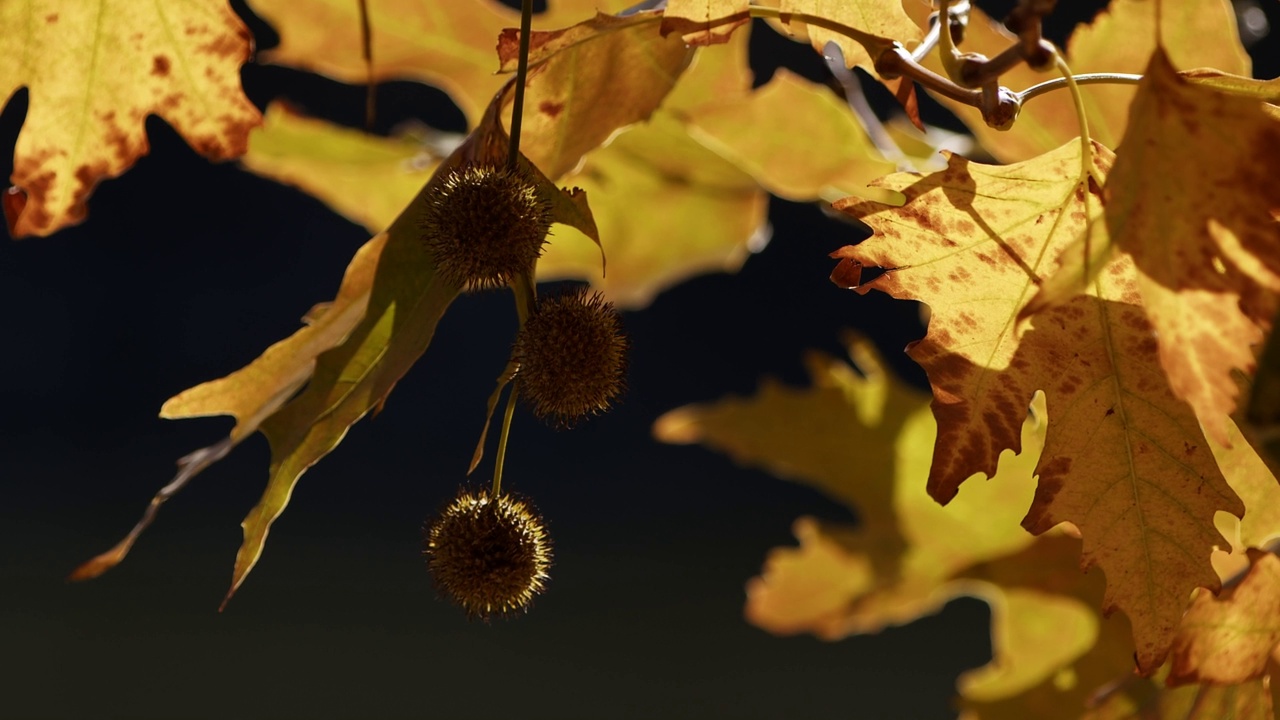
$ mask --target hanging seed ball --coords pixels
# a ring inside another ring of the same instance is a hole
[[[607,410],[611,402],[625,390],[625,376],[628,341],[622,330],[620,317],[611,303],[606,303],[598,292],[588,296],[584,289],[541,300],[517,338],[512,357],[520,363],[519,378],[521,395],[529,401],[535,414],[552,423],[567,427],[585,416]]]
[[[527,502],[504,493],[494,501],[487,492],[475,492],[462,488],[456,497],[425,532],[425,550],[429,568],[437,585],[471,616],[487,620],[494,615],[508,615],[527,608],[533,597],[544,590],[551,561],[550,540],[541,517]]]
[[[551,222],[550,202],[540,191],[526,171],[486,166],[467,166],[450,170],[428,200],[426,209],[420,221],[424,241],[435,257],[441,274],[451,283],[467,289],[486,289],[506,286],[519,274],[531,271],[546,239]]]

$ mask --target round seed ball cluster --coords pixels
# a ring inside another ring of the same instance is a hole
[[[543,195],[527,172],[487,166],[466,166],[450,170],[430,196],[420,222],[423,240],[435,257],[441,275],[448,281],[462,288],[474,290],[504,287],[520,274],[530,272],[544,245],[551,223],[550,200]]]
[[[518,377],[522,396],[530,403],[535,414],[551,423],[567,427],[584,417],[607,410],[612,401],[624,391],[628,341],[622,329],[620,317],[611,303],[605,302],[599,293],[588,295],[584,289],[543,299],[527,320],[515,343],[512,356],[520,365]]]
[[[508,615],[527,608],[533,598],[544,590],[551,561],[551,544],[542,519],[531,504],[503,493],[495,500],[486,492],[474,492],[463,489],[426,531],[425,548],[429,568],[438,587],[472,616],[486,620],[495,615]]]

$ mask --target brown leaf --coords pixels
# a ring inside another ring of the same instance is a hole
[[[1138,288],[1159,343],[1159,358],[1175,394],[1192,405],[1209,434],[1220,443],[1227,443],[1226,418],[1235,410],[1238,392],[1232,370],[1254,371],[1254,346],[1260,344],[1276,310],[1280,279],[1280,185],[1274,181],[1274,168],[1280,165],[1280,111],[1257,101],[1226,94],[1180,79],[1162,51],[1155,53],[1132,109],[1134,119],[1107,185],[1107,224],[1119,247],[1132,255],[1138,271]]]
[[[1206,591],[1199,591],[1182,619],[1174,645],[1169,683],[1199,683],[1238,684],[1263,677],[1270,657],[1280,639],[1280,557],[1253,549],[1249,554],[1252,566],[1239,584],[1226,589],[1216,598]]]

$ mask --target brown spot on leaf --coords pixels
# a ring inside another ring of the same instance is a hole
[[[59,19],[59,13],[51,13],[45,17],[46,23],[51,24],[57,23]]]
[[[153,61],[152,74],[159,77],[163,77],[168,75],[170,71],[170,62],[168,58],[163,55],[155,55]]]
[[[545,114],[552,119],[555,119],[563,110],[565,106],[564,103],[559,103],[543,100],[538,107],[539,111]]]
[[[10,237],[17,237],[16,223],[27,203],[27,195],[21,188],[14,186],[5,190],[2,200],[3,210],[6,220]]]

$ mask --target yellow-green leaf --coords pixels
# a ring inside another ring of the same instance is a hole
[[[1238,684],[1264,677],[1270,656],[1280,641],[1280,560],[1275,554],[1252,549],[1249,554],[1252,565],[1239,584],[1226,589],[1216,598],[1204,590],[1197,594],[1182,619],[1174,645],[1169,679],[1171,683],[1197,683]]]
[[[46,235],[85,219],[87,198],[99,181],[122,174],[150,149],[144,126],[147,115],[159,115],[199,153],[213,160],[231,159],[244,153],[249,131],[261,118],[240,88],[240,68],[251,52],[250,33],[225,0],[191,0],[180,3],[141,3],[130,0],[109,0],[93,3],[51,0],[0,3],[0,104],[25,85],[30,91],[29,109],[15,148],[12,182],[18,193],[5,201],[10,236]]]

